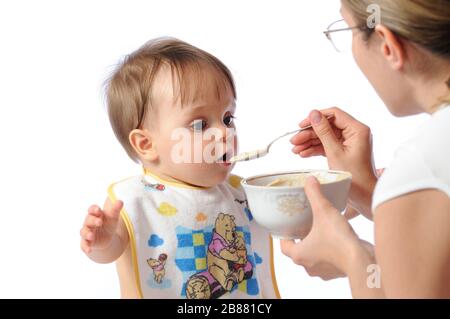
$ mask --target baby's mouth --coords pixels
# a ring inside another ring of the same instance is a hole
[[[231,165],[230,160],[233,156],[233,152],[232,151],[228,151],[218,158],[217,163],[227,165]]]

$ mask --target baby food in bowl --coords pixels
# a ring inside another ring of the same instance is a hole
[[[306,181],[309,176],[315,176],[321,184],[325,184],[334,182],[348,178],[348,173],[340,174],[339,172],[333,173],[329,171],[324,172],[312,171],[312,172],[293,174],[288,173],[287,176],[283,176],[270,182],[267,186],[272,187],[304,187]]]
[[[241,182],[246,194],[250,210],[256,222],[270,231],[275,238],[292,239],[296,239],[304,237],[310,230],[312,223],[312,215],[311,208],[304,189],[307,178],[312,175],[318,179],[321,185],[321,190],[325,197],[340,211],[345,210],[351,183],[351,173],[341,171],[319,170],[304,170],[306,171],[289,172],[256,176],[245,179]]]

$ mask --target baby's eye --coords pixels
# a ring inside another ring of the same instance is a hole
[[[225,125],[227,126],[231,126],[233,124],[235,117],[232,115],[227,115],[226,117],[225,115],[224,121],[223,119]]]
[[[204,120],[199,119],[197,120],[196,120],[191,123],[191,127],[194,131],[199,132],[203,131],[206,127],[207,126],[207,122]]]

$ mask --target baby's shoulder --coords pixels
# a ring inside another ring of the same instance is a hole
[[[126,178],[120,180],[112,183],[109,185],[108,190],[119,190],[132,189],[140,187],[142,183],[142,176],[136,175],[137,176],[133,176]]]
[[[181,206],[184,202],[179,199],[184,199],[163,185],[158,183],[153,183],[145,178],[145,176],[141,175],[124,179],[110,185],[108,189],[108,197],[111,201],[120,200],[123,202],[124,206],[123,210],[128,217],[137,222],[143,218],[146,219],[149,212],[157,211],[162,215],[166,214],[169,215],[173,214],[177,207]]]

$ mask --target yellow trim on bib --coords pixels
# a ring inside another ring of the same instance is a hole
[[[228,179],[228,183],[234,188],[236,189],[240,188],[242,179],[243,179],[242,177],[235,175],[230,175]]]
[[[277,299],[281,299],[281,297],[277,283],[275,271],[274,260],[274,259],[273,239],[271,235],[269,235],[270,241],[270,260],[271,276],[273,287],[275,291],[275,296],[276,294]]]
[[[132,255],[132,261],[133,267],[135,274],[135,278],[137,285],[139,296],[143,300],[143,295],[140,282],[140,277],[137,259],[137,253],[135,236],[133,227],[132,223],[129,218],[128,214],[123,207],[120,214],[126,226],[129,235],[131,251]],[[108,189],[108,194],[111,199],[114,203],[117,199],[114,193],[113,188],[115,184],[112,184]]]

